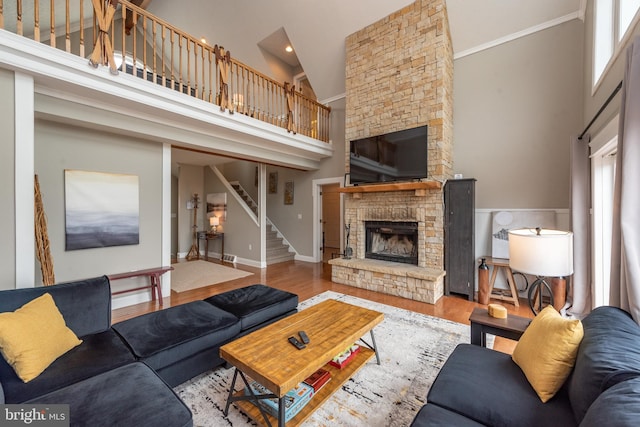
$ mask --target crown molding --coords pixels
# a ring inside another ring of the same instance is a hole
[[[454,54],[454,60],[469,56],[474,54],[518,39],[553,27],[575,19],[582,19],[581,16],[582,10],[580,10],[545,22],[505,36]]]

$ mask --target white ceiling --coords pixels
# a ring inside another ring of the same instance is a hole
[[[204,37],[212,43],[224,46],[234,57],[266,74],[270,74],[270,65],[265,55],[265,50],[279,57],[276,46],[288,39],[320,102],[343,98],[345,90],[345,40],[347,36],[373,23],[410,4],[414,0],[237,0],[231,1],[213,0],[191,0],[187,8],[183,2],[155,0],[148,7],[149,11],[197,37]],[[461,57],[528,33],[583,16],[586,0],[446,0],[455,57]],[[286,60],[290,67],[296,63]],[[185,154],[182,150],[173,156]]]

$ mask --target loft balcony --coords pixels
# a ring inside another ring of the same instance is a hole
[[[278,82],[240,62],[222,47],[205,43],[127,1],[77,0],[0,0],[0,66],[33,77],[35,91],[35,117],[134,136],[216,154],[304,169],[316,169],[320,160],[334,154],[329,140],[329,108],[294,90],[289,84]],[[122,123],[122,117],[139,119],[135,122]]]

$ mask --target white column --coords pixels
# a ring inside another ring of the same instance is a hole
[[[16,288],[26,288],[35,286],[35,237],[34,214],[34,114],[34,82],[31,76],[15,72],[15,98],[14,103],[15,121],[15,220]]]
[[[266,268],[267,265],[266,254],[266,201],[267,181],[266,164],[262,163],[259,166],[259,176],[258,203],[259,207],[258,214],[258,218],[260,230],[260,268]]]
[[[166,266],[171,264],[171,235],[172,237],[171,223],[171,145],[167,143],[163,143],[162,170],[162,250],[161,248],[162,265]],[[171,283],[171,272],[162,276],[162,294],[165,298],[170,295]]]

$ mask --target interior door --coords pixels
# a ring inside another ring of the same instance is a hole
[[[339,184],[334,184],[322,185],[322,213],[323,249],[326,254],[327,248],[336,249],[339,253],[340,243],[340,193],[338,192]]]

